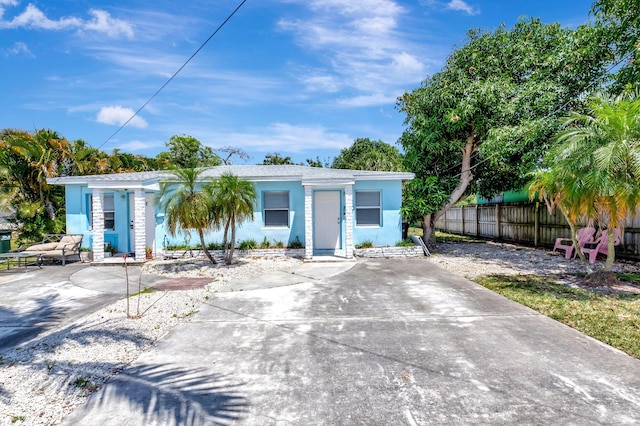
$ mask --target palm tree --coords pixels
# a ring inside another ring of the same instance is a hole
[[[588,219],[597,221],[601,228],[623,228],[628,214],[634,215],[640,203],[640,98],[638,92],[624,94],[615,98],[603,96],[594,97],[590,100],[588,114],[574,113],[564,119],[565,130],[558,135],[557,141],[560,145],[551,153],[555,158],[554,166],[562,182],[570,193],[579,194],[570,203],[571,211],[578,212]],[[608,232],[608,254],[604,269],[610,272],[615,259],[614,242],[614,232]]]
[[[171,168],[170,172],[174,178],[161,183],[160,190],[156,196],[156,204],[165,211],[168,232],[174,237],[179,229],[189,235],[191,230],[195,230],[198,234],[203,252],[212,263],[218,263],[209,252],[205,244],[204,235],[205,231],[215,228],[220,221],[212,198],[204,191],[198,191],[197,186],[203,169],[197,169],[189,168],[185,169]]]
[[[529,198],[533,200],[536,196],[545,203],[551,214],[556,208],[559,209],[569,226],[571,239],[577,254],[583,261],[587,260],[579,245],[577,239],[577,225],[579,220],[586,218],[579,208],[580,198],[578,191],[578,181],[575,174],[565,174],[557,167],[537,170],[530,174],[533,176],[528,185]]]
[[[210,188],[211,192],[211,196],[220,212],[224,222],[224,237],[223,246],[227,249],[227,239],[228,231],[231,231],[230,245],[225,257],[227,264],[231,264],[235,248],[235,234],[236,226],[249,219],[253,219],[254,206],[257,196],[253,183],[241,179],[230,173],[224,173],[219,179],[213,182]]]

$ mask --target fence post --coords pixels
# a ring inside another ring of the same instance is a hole
[[[476,237],[479,237],[480,235],[480,225],[479,214],[480,212],[478,204],[476,204],[475,207],[475,212],[476,230]]]
[[[539,202],[535,202],[534,221],[534,247],[536,247],[539,245],[540,231],[540,227],[539,220],[540,222],[539,213]]]
[[[502,238],[501,221],[501,211],[500,204],[496,204],[496,218],[497,234],[497,238],[500,239]]]
[[[463,236],[466,235],[465,232],[465,224],[464,207],[466,206],[462,205],[461,208],[461,218],[462,234]]]

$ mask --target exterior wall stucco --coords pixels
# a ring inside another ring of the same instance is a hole
[[[402,185],[400,180],[357,180],[351,192],[343,186],[311,187],[309,195],[318,190],[339,190],[341,195],[341,208],[343,212],[341,235],[344,254],[350,255],[352,246],[369,239],[376,246],[393,246],[401,239],[401,217],[399,211],[401,204]],[[268,182],[255,182],[257,197],[253,221],[244,223],[237,228],[236,237],[238,241],[253,239],[260,243],[266,237],[271,243],[280,242],[287,246],[297,238],[305,245],[309,229],[305,229],[305,190],[300,181],[272,181]],[[93,240],[93,232],[90,227],[89,215],[90,213],[89,196],[94,192],[85,185],[67,184],[66,189],[66,207],[67,233],[84,233],[83,247],[91,247]],[[115,230],[104,230],[104,241],[109,242],[120,251],[132,251],[136,244],[130,240],[129,226],[131,221],[128,203],[130,191],[118,190],[104,190],[105,194],[114,193]],[[381,190],[382,214],[382,226],[356,226],[355,206],[356,190]],[[264,192],[288,190],[290,195],[289,227],[265,227],[263,215]],[[167,233],[164,214],[153,206],[148,206],[155,212],[147,214],[147,222],[153,217],[153,224],[147,223],[146,233],[153,228],[156,250],[161,250],[168,244],[185,244],[185,238],[182,234],[172,237]],[[206,234],[206,242],[221,242],[224,231],[220,230]],[[188,244],[198,244],[198,237],[193,233]],[[353,239],[350,247],[345,247],[348,232]],[[347,196],[352,198],[352,204],[347,212],[348,203]],[[148,200],[151,193],[147,192]]]
[[[354,246],[365,241],[371,241],[374,246],[393,246],[402,239],[402,219],[400,213],[400,209],[402,201],[402,183],[399,181],[384,181],[377,180],[373,181],[356,181],[353,190],[353,224],[353,240]],[[360,190],[381,190],[382,226],[359,226],[356,222],[355,204],[356,194]]]

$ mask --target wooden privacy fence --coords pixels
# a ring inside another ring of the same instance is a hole
[[[561,213],[557,210],[551,214],[544,204],[537,202],[532,203],[509,203],[473,205],[454,207],[447,211],[436,223],[436,229],[451,233],[469,236],[515,242],[528,245],[547,247],[553,247],[557,237],[570,237],[570,229]],[[621,245],[616,248],[616,255],[621,257],[640,260],[640,214],[633,218],[628,218],[625,226],[623,239]]]

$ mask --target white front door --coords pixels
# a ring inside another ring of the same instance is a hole
[[[135,212],[134,193],[128,193],[128,198],[129,216],[128,214],[129,222],[128,224],[129,228],[129,239],[128,244],[127,251],[131,252],[135,252],[135,228],[134,224]]]
[[[314,193],[314,206],[313,225],[314,233],[313,237],[314,245],[314,249],[325,250],[339,250],[341,247],[340,235],[341,225],[340,202],[340,191],[318,191]]]

